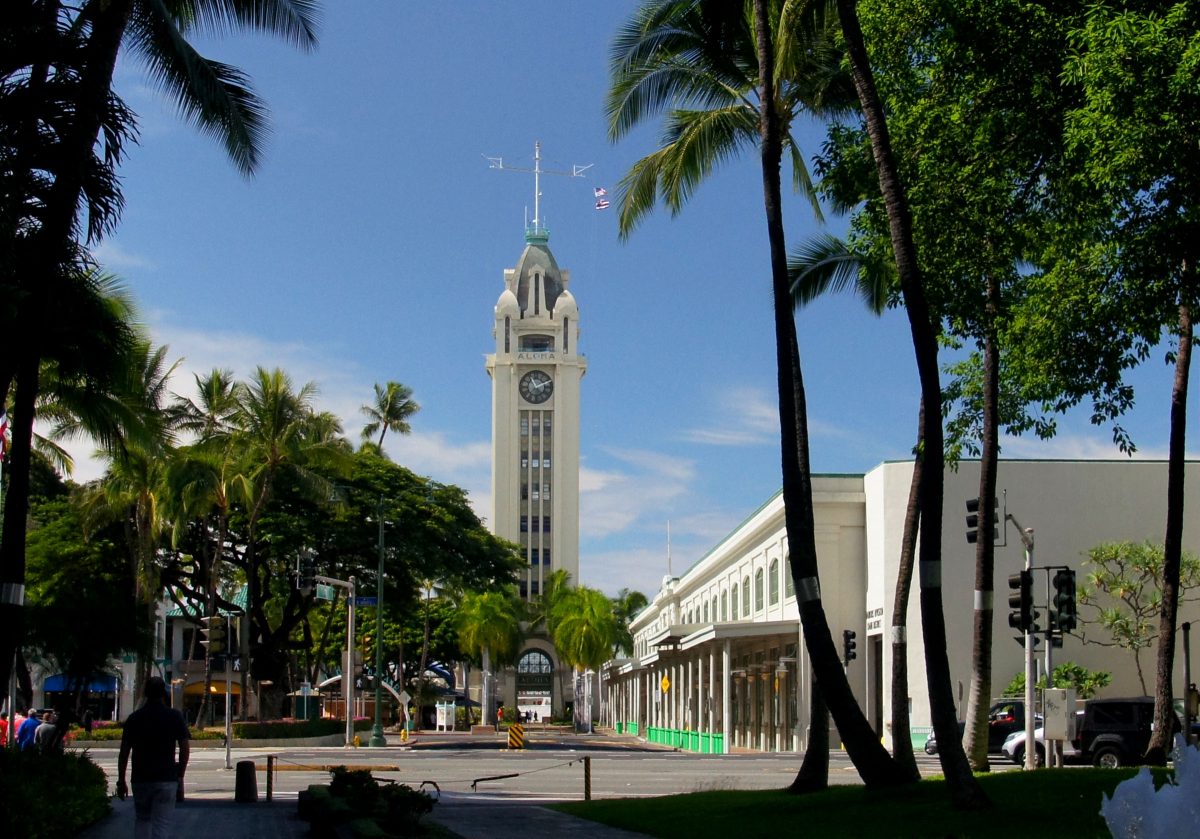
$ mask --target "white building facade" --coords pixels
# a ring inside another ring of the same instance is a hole
[[[788,565],[782,498],[777,493],[680,577],[670,577],[631,626],[635,647],[633,658],[611,661],[604,667],[603,720],[625,731],[699,752],[727,752],[733,749],[804,750],[812,681]],[[886,744],[891,747],[891,629],[904,517],[912,471],[911,462],[884,463],[864,475],[814,475],[815,532],[823,604],[836,643],[845,629],[856,632],[857,656],[848,667],[849,680],[860,705]],[[1108,541],[1163,541],[1167,464],[1159,461],[1000,461],[997,490],[1002,509],[1035,534],[1034,566],[1067,566],[1081,572],[1087,548]],[[969,461],[946,473],[942,578],[949,661],[961,719],[964,715],[971,672],[975,547],[966,541],[965,501],[978,495],[979,462]],[[1023,672],[1023,649],[1008,624],[1008,577],[1024,568],[1024,550],[1011,521],[996,545],[992,693],[997,696],[1016,673]],[[1142,694],[1132,652],[1081,641],[1079,629],[1053,652],[1053,665],[1069,661],[1114,674],[1107,696]],[[917,580],[913,581],[907,616],[909,699],[914,740],[923,740],[930,724]],[[1185,519],[1184,549],[1200,553],[1200,518],[1193,507]],[[1188,463],[1186,496],[1195,504],[1200,495],[1200,464]],[[1044,617],[1046,573],[1035,572],[1034,599]],[[1141,653],[1149,692],[1153,692],[1154,647]],[[1182,605],[1177,623],[1200,619],[1200,606],[1194,602]],[[1184,690],[1182,644],[1176,647],[1176,696]],[[1087,628],[1088,639],[1106,638],[1102,632]]]

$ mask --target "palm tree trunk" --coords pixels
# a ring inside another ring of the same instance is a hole
[[[776,341],[785,524],[805,641],[815,674],[851,758],[867,786],[892,785],[908,781],[879,741],[853,695],[836,650],[820,598],[817,561],[805,397],[788,275],[780,190],[782,142],[774,85],[774,63],[766,0],[755,0],[755,28],[759,62],[761,159],[765,209],[770,247]]]
[[[923,469],[920,497],[921,614],[932,722],[939,745],[939,757],[955,806],[974,809],[990,806],[990,802],[972,773],[959,737],[948,658],[941,586],[941,552],[944,455],[941,422],[941,392],[938,367],[936,334],[924,289],[912,233],[911,215],[895,162],[881,102],[873,79],[854,0],[837,0],[852,73],[865,119],[889,221],[892,244],[909,321],[921,386],[922,410]]]
[[[1178,345],[1175,358],[1175,373],[1172,391],[1168,463],[1167,518],[1164,546],[1162,597],[1160,605],[1156,676],[1154,731],[1145,758],[1148,763],[1164,766],[1175,734],[1172,685],[1177,614],[1178,609],[1184,520],[1185,438],[1193,327],[1191,306],[1195,301],[1197,283],[1194,264],[1190,261],[1183,264],[1178,326]]]
[[[923,439],[918,437],[902,538],[902,544],[892,616],[892,691],[891,708],[893,748],[893,757],[914,782],[920,777],[912,747],[909,708],[907,653],[907,616],[920,519],[920,493],[923,471]],[[918,419],[919,434],[924,422],[923,402]]]
[[[979,487],[979,521],[977,533],[974,623],[972,655],[972,672],[966,716],[966,737],[964,749],[975,772],[989,772],[988,747],[988,713],[992,693],[991,674],[993,637],[994,593],[995,523],[993,519],[993,500],[996,496],[999,445],[998,440],[999,413],[998,404],[999,376],[999,351],[996,333],[996,322],[999,306],[999,281],[993,273],[986,277],[987,289],[984,324],[982,448]]]
[[[789,792],[798,793],[816,792],[827,789],[829,772],[829,713],[821,692],[819,682],[814,679],[812,685],[808,742],[800,770],[788,788]]]
[[[14,654],[19,650],[24,624],[27,512],[30,486],[30,465],[36,397],[39,387],[39,360],[33,345],[13,350],[26,353],[19,360],[16,381],[11,446],[5,472],[4,513],[0,543],[0,691],[7,691],[14,661]]]

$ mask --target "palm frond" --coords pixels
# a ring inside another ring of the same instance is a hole
[[[788,265],[794,308],[807,306],[816,299],[830,292],[842,292],[852,288],[858,297],[864,301],[870,311],[878,315],[887,309],[889,284],[886,272],[872,262],[868,256],[851,250],[844,240],[830,234],[822,234],[809,239],[790,255]]]

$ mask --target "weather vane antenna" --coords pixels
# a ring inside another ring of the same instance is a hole
[[[535,141],[534,166],[531,168],[506,165],[501,157],[485,156],[489,163],[489,168],[518,172],[532,172],[534,176],[534,217],[531,225],[526,222],[526,239],[532,236],[536,238],[547,239],[549,231],[544,226],[540,210],[541,189],[540,182],[542,175],[552,175],[579,178],[595,164],[573,165],[571,170],[547,170],[541,168],[541,148],[540,141]]]

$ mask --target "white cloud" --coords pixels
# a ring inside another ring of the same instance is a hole
[[[152,270],[156,267],[152,261],[138,254],[126,250],[112,240],[106,239],[92,249],[92,255],[99,265],[106,270],[116,272],[133,269]]]
[[[707,426],[684,429],[682,436],[685,441],[706,445],[729,446],[752,446],[778,442],[778,406],[773,395],[757,388],[741,387],[721,390],[714,416]]]
[[[580,473],[581,539],[599,539],[628,530],[648,516],[661,515],[665,521],[664,510],[686,493],[695,474],[694,461],[647,451],[605,448],[602,452],[628,468],[628,472],[612,469],[600,471],[583,466]]]
[[[1108,435],[1058,434],[1049,440],[1042,440],[1035,437],[1004,437],[1001,441],[1002,456],[1033,459],[1110,460],[1126,459],[1130,456],[1120,451]],[[1131,459],[1154,460],[1167,460],[1168,454],[1167,447],[1139,447]],[[1193,460],[1198,457],[1197,453],[1189,452],[1186,457]]]

